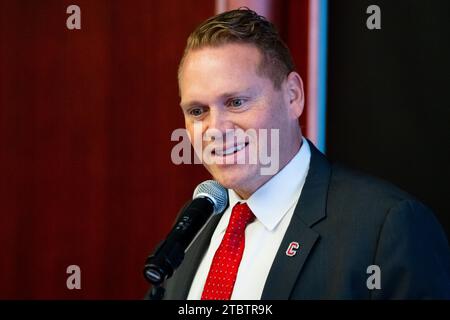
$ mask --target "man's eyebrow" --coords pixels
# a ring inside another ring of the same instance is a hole
[[[225,93],[220,96],[221,98],[221,99],[225,100],[234,97],[236,97],[244,95],[251,93],[253,88],[246,88],[246,89],[238,91],[233,92]]]
[[[243,90],[228,92],[221,94],[219,98],[221,100],[226,100],[233,97],[236,97],[244,95],[252,94],[255,90],[255,88],[250,87]],[[195,106],[203,106],[207,105],[207,104],[197,101],[192,101],[184,103],[182,102],[181,101],[180,106],[184,109],[186,109]]]
[[[180,107],[184,109],[187,109],[191,107],[198,106],[205,106],[205,104],[197,101],[193,101],[185,103],[182,102],[180,103]]]

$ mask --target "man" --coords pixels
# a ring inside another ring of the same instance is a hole
[[[301,77],[295,71],[290,53],[271,24],[251,10],[243,9],[226,12],[204,22],[190,36],[179,69],[179,87],[186,126],[192,141],[203,141],[203,151],[210,145],[215,146],[205,167],[217,181],[229,190],[229,206],[223,215],[214,217],[186,253],[185,261],[166,284],[165,299],[393,299],[450,298],[450,257],[447,239],[432,213],[422,204],[404,192],[387,183],[332,164],[302,134],[298,120],[304,108],[304,95]],[[278,170],[270,175],[261,174],[262,162],[239,161],[248,159],[252,150],[263,149],[260,129],[266,129],[272,135],[279,134]],[[258,139],[248,139],[238,142],[226,138],[235,131],[252,129],[257,132]],[[203,139],[209,130],[218,131],[225,139]],[[202,130],[195,130],[200,123]]]

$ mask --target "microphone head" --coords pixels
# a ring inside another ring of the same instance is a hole
[[[228,204],[228,192],[226,188],[225,188],[215,180],[208,180],[199,184],[194,191],[193,199],[200,197],[206,197],[210,199],[214,204],[214,214],[219,214],[223,212],[226,208]]]

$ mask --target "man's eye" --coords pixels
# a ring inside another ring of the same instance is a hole
[[[232,107],[237,108],[241,107],[244,103],[244,99],[234,99],[230,101],[229,105]]]
[[[199,108],[195,108],[191,110],[190,109],[189,114],[192,116],[197,117],[202,115],[203,111],[203,109]]]

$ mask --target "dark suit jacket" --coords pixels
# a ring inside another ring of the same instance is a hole
[[[420,299],[425,298],[450,299],[450,252],[446,236],[430,210],[406,193],[387,183],[330,163],[310,142],[311,149],[311,161],[307,178],[293,216],[273,263],[263,290],[262,299]],[[216,216],[210,222],[186,253],[185,261],[166,284],[165,299],[186,299],[194,276],[221,216]],[[367,281],[374,271],[367,272],[367,268],[374,264],[380,267],[381,289],[368,290]],[[291,257],[286,255],[286,249],[293,240],[301,244],[296,255]]]

